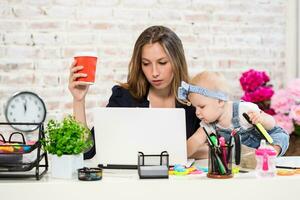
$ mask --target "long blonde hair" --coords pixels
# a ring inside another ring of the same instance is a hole
[[[130,92],[136,99],[140,99],[144,97],[148,92],[150,85],[145,76],[142,70],[142,49],[144,45],[149,44],[153,44],[157,42],[162,46],[170,60],[173,70],[174,76],[171,87],[171,90],[177,98],[177,89],[180,85],[182,80],[188,82],[188,71],[182,43],[178,36],[170,29],[166,27],[162,26],[151,26],[142,32],[135,43],[133,53],[129,64],[128,71],[127,83],[120,84],[122,87],[127,88]]]

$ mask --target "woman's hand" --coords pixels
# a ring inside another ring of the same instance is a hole
[[[84,100],[86,95],[89,88],[89,84],[85,82],[81,81],[75,81],[80,77],[85,77],[88,75],[83,73],[79,73],[77,72],[83,68],[83,66],[74,66],[76,65],[76,61],[75,59],[70,68],[69,83],[68,87],[73,97],[74,101],[82,101]]]

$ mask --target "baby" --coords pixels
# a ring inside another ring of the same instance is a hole
[[[196,108],[196,115],[201,121],[200,125],[210,132],[216,132],[221,136],[222,136],[228,141],[233,130],[234,130],[240,135],[242,144],[252,148],[258,148],[263,137],[260,133],[257,132],[252,124],[260,123],[267,131],[273,140],[272,145],[277,152],[277,155],[284,155],[289,145],[289,135],[281,127],[277,126],[273,117],[260,110],[256,104],[250,102],[228,101],[228,89],[225,78],[220,73],[205,71],[195,76],[191,81],[191,85],[183,82],[178,91],[178,98],[183,101],[190,103]],[[203,145],[205,134],[203,129],[201,128],[195,137],[199,137],[198,148]],[[242,113],[247,113],[252,123],[251,125],[244,117]]]

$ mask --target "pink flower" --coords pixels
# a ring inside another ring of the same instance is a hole
[[[282,89],[277,91],[274,95],[271,100],[271,108],[273,108],[278,115],[277,119],[278,123],[290,133],[294,131],[299,131],[299,130],[300,120],[300,79],[296,79],[290,82],[289,82],[286,89]]]
[[[288,91],[286,90],[280,89],[282,90],[278,90],[274,95],[271,100],[271,108],[273,108],[274,109],[276,113],[286,114],[289,113],[291,105],[294,105],[295,103],[295,102],[294,98],[290,95]]]
[[[250,92],[245,92],[244,96],[241,99],[245,101],[257,103],[258,102],[260,102],[271,99],[271,98],[274,93],[273,89],[270,87],[260,87],[255,90],[256,91]]]
[[[268,75],[263,71],[257,71],[253,69],[251,69],[245,72],[244,72],[240,78],[240,83],[244,91],[244,95],[241,99],[245,101],[256,103],[259,107],[262,110],[272,115],[275,114],[274,110],[270,109],[270,100],[274,93],[272,86],[267,84],[267,82],[271,80],[270,79]]]
[[[296,122],[294,123],[300,124],[300,105],[292,105],[291,107],[291,111],[289,115],[290,118]]]
[[[256,90],[257,88],[261,86],[266,85],[267,82],[271,80],[270,79],[268,75],[264,72],[258,71],[251,69],[243,73],[240,79],[240,83],[244,91],[249,92]]]
[[[288,83],[287,88],[287,89],[293,97],[294,98],[296,99],[296,102],[297,100],[299,104],[300,102],[300,79],[296,79]]]
[[[275,109],[265,109],[264,112],[270,115],[275,115],[276,114],[274,110]]]
[[[284,129],[290,134],[294,131],[294,125],[292,121],[289,117],[289,116],[282,114],[278,114],[273,116],[275,118],[277,125],[283,128]]]

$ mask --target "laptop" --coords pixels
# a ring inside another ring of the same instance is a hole
[[[96,108],[94,111],[94,125],[95,135],[96,157],[97,162],[107,168],[136,168],[137,164],[138,152],[142,152],[146,155],[150,154],[153,155],[161,154],[162,151],[167,151],[169,155],[169,165],[181,164],[186,166],[187,162],[186,125],[185,120],[185,111],[181,108],[117,108]]]

